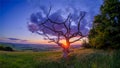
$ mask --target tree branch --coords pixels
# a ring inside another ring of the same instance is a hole
[[[78,21],[78,32],[80,32],[80,25],[81,21],[84,17],[85,16],[85,12],[80,12],[79,18],[80,17]]]
[[[82,32],[80,30],[80,25],[81,21],[84,17],[86,13],[84,12],[80,12],[80,14],[78,18],[77,28],[76,26],[77,29],[76,32],[72,33],[71,30],[71,22],[72,24],[71,19],[71,13],[69,14],[65,20],[66,21],[64,21],[60,23],[54,21],[49,18],[49,16],[52,8],[51,5],[48,13],[46,16],[47,17],[46,21],[45,21],[41,24],[39,24],[45,27],[43,28],[45,28],[52,31],[52,32],[56,33],[57,37],[57,39],[56,40],[51,38],[45,33],[44,29],[42,30],[44,35],[45,36],[50,40],[52,40],[49,42],[53,42],[57,44],[62,47],[62,43],[60,43],[60,39],[62,35],[65,39],[67,39],[69,43],[73,43],[77,41],[78,41],[84,37],[85,37],[87,36],[83,36]],[[60,25],[58,26],[63,25],[64,26],[64,30],[65,28],[66,30],[65,34],[61,29],[61,31],[56,29],[55,26],[56,25]],[[69,40],[73,38],[73,37],[77,37],[78,36],[80,37],[70,42]],[[47,23],[51,23],[53,25],[51,27],[44,25]],[[66,25],[67,22],[68,25]],[[39,32],[38,34],[40,34]]]
[[[79,38],[72,41],[69,43],[73,43],[77,41],[78,41],[84,37],[85,37],[89,36],[87,35],[83,36],[80,36]]]

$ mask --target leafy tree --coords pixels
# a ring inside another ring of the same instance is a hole
[[[119,41],[120,37],[120,10],[119,12],[120,6],[120,0],[104,0],[104,2],[100,9],[101,11],[99,15],[98,13],[97,17],[96,15],[94,19],[93,28],[91,30],[89,35],[90,45],[96,48],[107,48],[105,47],[114,48],[120,48],[120,39]]]

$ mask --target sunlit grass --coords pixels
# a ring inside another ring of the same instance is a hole
[[[87,49],[78,49],[74,50],[74,52],[71,52],[69,60],[66,60],[62,58],[62,52],[60,51],[56,51],[40,52],[10,52],[0,51],[0,68],[119,68],[120,60],[120,50],[105,51],[103,50]]]

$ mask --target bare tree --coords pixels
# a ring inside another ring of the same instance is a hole
[[[78,28],[77,29],[73,31],[72,28],[71,24],[72,22],[72,17],[71,13],[69,13],[66,19],[62,22],[58,22],[54,21],[50,18],[51,8],[50,6],[49,12],[46,14],[46,19],[42,22],[41,23],[36,25],[37,24],[28,24],[29,26],[29,30],[45,37],[45,39],[51,40],[48,42],[53,42],[55,43],[62,48],[63,48],[63,57],[66,58],[67,58],[70,51],[69,48],[70,48],[70,44],[80,40],[82,38],[86,36],[88,35],[83,35],[80,29],[81,21],[85,16],[86,13],[84,11],[80,11],[79,14],[78,18],[77,19],[78,21],[76,23],[77,26],[74,28]],[[60,42],[60,41],[64,39],[66,41],[66,45]],[[48,34],[47,31],[53,32],[51,33],[53,34]],[[62,27],[60,30],[56,28],[58,27]],[[74,38],[76,37],[76,39],[72,40],[70,39]],[[56,21],[57,19],[59,17],[56,17]],[[49,24],[51,25],[48,25]]]

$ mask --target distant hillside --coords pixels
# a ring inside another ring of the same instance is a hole
[[[45,50],[49,51],[47,50],[53,50],[60,49],[58,46],[52,45],[38,44],[26,44],[12,43],[2,43],[1,41],[0,45],[4,46],[8,46],[14,48],[15,50],[22,51],[27,50],[40,51],[47,51]]]
[[[28,50],[35,51],[49,51],[62,49],[60,47],[56,45],[42,44],[26,44],[12,43],[6,43],[0,42],[0,45],[4,46],[8,46],[13,48],[14,50],[19,51],[24,51]],[[78,45],[72,45],[71,48],[80,48],[82,46]]]

